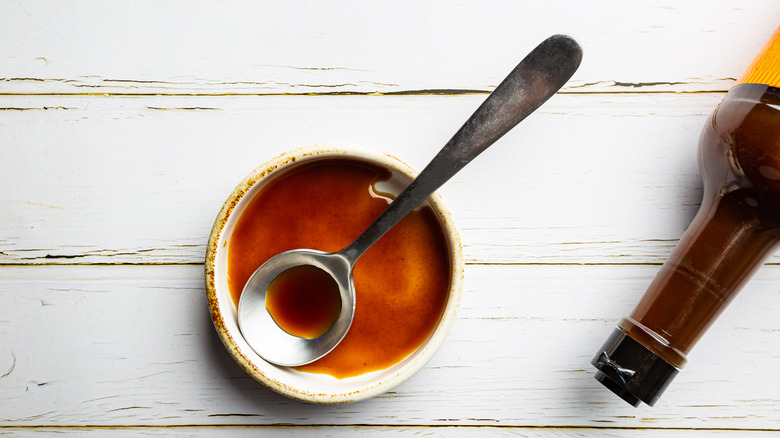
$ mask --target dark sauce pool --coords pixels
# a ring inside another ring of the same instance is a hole
[[[318,361],[296,368],[302,371],[328,374],[341,379],[387,368],[399,362],[422,345],[435,328],[445,308],[450,287],[450,255],[442,226],[432,208],[424,206],[411,213],[368,250],[355,265],[356,312],[352,326],[343,341],[330,353]],[[275,178],[252,199],[236,224],[228,248],[228,284],[232,298],[236,304],[246,281],[261,264],[278,253],[297,248],[307,248],[331,252],[338,251],[350,243],[385,209],[392,197],[379,188],[394,176],[385,168],[361,161],[339,158],[326,158],[303,163]]]

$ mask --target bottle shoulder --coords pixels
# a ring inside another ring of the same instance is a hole
[[[707,122],[700,138],[699,149],[699,160],[706,191],[710,191],[710,196],[738,195],[774,211],[780,210],[780,89],[760,84],[740,84],[730,90]]]

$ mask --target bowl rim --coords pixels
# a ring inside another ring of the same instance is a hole
[[[236,337],[245,343],[239,332],[233,334],[226,324],[223,308],[234,304],[228,292],[226,297],[217,290],[216,277],[217,256],[222,248],[223,235],[229,220],[235,212],[240,201],[259,183],[281,172],[300,161],[341,156],[370,162],[391,168],[413,179],[418,172],[394,156],[374,149],[344,145],[312,145],[289,150],[256,167],[233,189],[216,217],[208,241],[204,268],[207,302],[214,326],[222,342],[239,366],[252,377],[267,387],[289,398],[312,403],[327,404],[349,403],[377,396],[397,386],[418,372],[433,356],[442,344],[450,330],[460,304],[464,275],[464,263],[461,240],[451,214],[439,193],[435,193],[428,198],[440,221],[442,231],[447,239],[451,265],[450,287],[447,303],[436,327],[427,340],[405,359],[389,368],[399,367],[397,371],[368,385],[363,385],[355,390],[330,393],[311,392],[299,387],[294,387],[269,375],[261,367],[275,367],[261,358],[250,348],[237,342]]]

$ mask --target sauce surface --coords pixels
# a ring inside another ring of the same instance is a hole
[[[309,339],[320,337],[330,329],[339,317],[342,303],[338,284],[328,273],[316,267],[308,265],[302,265],[293,267],[284,271],[271,281],[266,292],[266,308],[273,319],[283,330],[292,335]]]
[[[443,229],[431,207],[423,207],[411,213],[368,250],[355,265],[356,310],[352,326],[343,341],[331,352],[320,360],[297,368],[302,371],[328,374],[341,379],[387,368],[399,362],[419,347],[433,331],[445,307],[450,285],[449,255]],[[228,286],[236,304],[246,281],[261,264],[278,253],[297,248],[308,248],[331,252],[338,251],[350,243],[386,208],[391,199],[375,188],[375,184],[391,178],[389,171],[374,165],[347,159],[320,159],[294,168],[272,181],[251,200],[239,219],[229,242],[228,255]]]

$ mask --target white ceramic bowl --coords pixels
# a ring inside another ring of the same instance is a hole
[[[305,162],[324,158],[343,157],[377,164],[407,177],[406,185],[416,176],[416,172],[394,157],[371,150],[342,146],[330,147],[318,146],[292,150],[277,157],[256,169],[233,190],[218,215],[209,238],[205,264],[206,289],[209,309],[216,329],[229,352],[243,369],[257,380],[272,389],[291,398],[314,403],[348,403],[376,396],[395,387],[419,371],[431,358],[443,342],[453,322],[461,295],[464,265],[460,240],[453,221],[440,196],[435,193],[428,201],[437,215],[447,240],[451,267],[450,288],[447,302],[439,323],[426,341],[414,352],[398,363],[386,369],[348,378],[338,379],[329,375],[303,372],[291,368],[277,366],[266,362],[251,349],[242,336],[237,323],[236,308],[228,290],[227,277],[227,245],[239,217],[253,196],[276,176]]]

